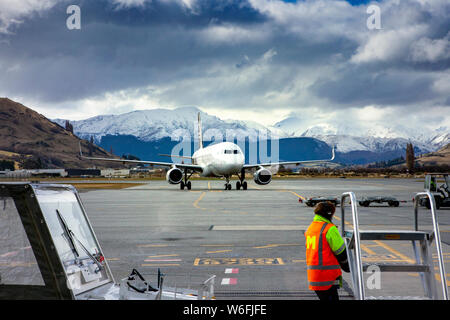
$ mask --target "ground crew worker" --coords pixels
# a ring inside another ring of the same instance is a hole
[[[305,232],[306,250],[307,275],[309,284],[309,289],[315,291],[320,300],[335,301],[339,300],[338,292],[338,288],[342,286],[342,275],[341,268],[346,272],[350,272],[347,257],[346,246],[337,228],[331,221],[335,211],[335,206],[330,202],[320,202],[314,209],[315,216],[312,223]]]

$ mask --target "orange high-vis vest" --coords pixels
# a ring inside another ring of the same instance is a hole
[[[334,226],[333,224],[320,221],[313,221],[306,231],[305,233],[306,245],[306,252],[307,274],[310,290],[326,290],[330,289],[332,285],[337,284],[336,280],[342,273],[339,263],[326,239],[326,235],[329,229]]]

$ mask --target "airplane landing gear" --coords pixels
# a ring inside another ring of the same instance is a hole
[[[237,181],[236,184],[236,189],[239,190],[242,188],[243,190],[247,190],[247,183],[244,179],[244,181]]]
[[[183,179],[180,183],[180,189],[183,190],[184,190],[185,186],[188,190],[191,190],[191,181],[188,180],[192,174],[192,172],[188,177],[187,175],[187,171],[185,171],[184,178],[184,182]]]
[[[229,176],[226,176],[225,190],[231,190],[232,188],[230,183],[229,182]]]
[[[242,170],[240,175],[238,175],[239,181],[236,182],[236,188],[238,191],[242,187],[243,190],[247,190],[247,182],[243,179],[245,179],[245,172],[246,171]]]

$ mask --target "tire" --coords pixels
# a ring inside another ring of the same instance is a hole
[[[241,185],[240,181],[237,181],[236,184],[236,188],[238,191],[239,189],[240,191]]]
[[[247,190],[247,182],[245,181],[243,181],[242,186],[243,190]]]
[[[231,184],[228,184],[227,186],[227,190],[231,190],[232,188],[231,189]]]
[[[435,197],[436,208],[437,210],[440,209],[441,205],[441,197]]]
[[[185,185],[183,181],[181,181],[180,184],[180,189],[183,190],[184,190]]]
[[[191,190],[191,181],[188,181],[186,185],[188,190]]]

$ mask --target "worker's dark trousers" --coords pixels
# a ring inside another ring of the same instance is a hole
[[[320,290],[315,291],[315,292],[321,301],[339,301],[338,288],[338,286],[333,285],[330,289],[326,290]]]

